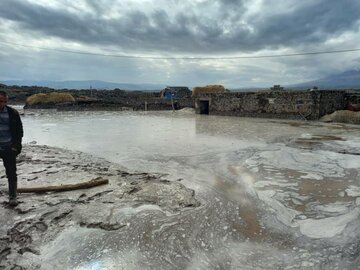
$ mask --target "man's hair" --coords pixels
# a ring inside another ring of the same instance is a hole
[[[7,92],[0,90],[0,96],[2,96],[8,98],[8,96]]]

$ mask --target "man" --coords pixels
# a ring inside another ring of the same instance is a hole
[[[9,205],[13,207],[18,204],[17,199],[17,185],[16,162],[16,156],[21,152],[22,146],[23,128],[19,113],[14,109],[8,106],[7,107],[8,96],[6,92],[0,90],[0,157],[2,158],[8,180],[9,196]]]

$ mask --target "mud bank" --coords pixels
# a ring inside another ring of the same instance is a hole
[[[18,158],[18,170],[19,180],[18,187],[30,187],[80,183],[99,177],[109,180],[109,184],[88,189],[77,190],[64,192],[39,194],[19,194],[19,205],[15,208],[10,208],[7,203],[7,183],[3,167],[0,168],[2,179],[0,183],[0,269],[49,269],[50,265],[47,258],[51,261],[53,256],[58,257],[57,253],[65,253],[69,246],[75,245],[72,241],[86,234],[91,235],[93,231],[102,232],[121,231],[126,234],[127,229],[134,223],[133,217],[142,215],[150,210],[161,216],[173,215],[175,213],[190,211],[201,204],[194,197],[194,191],[187,188],[178,181],[166,181],[166,175],[142,173],[128,173],[120,166],[86,154],[47,146],[25,145],[22,153]],[[61,233],[70,233],[70,237],[64,242],[58,240]],[[55,269],[60,269],[61,265],[51,265]],[[69,270],[70,264],[61,268]],[[81,254],[72,254],[81,258]]]

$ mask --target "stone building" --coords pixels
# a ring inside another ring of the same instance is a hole
[[[279,85],[275,85],[269,89],[272,91],[283,91],[284,89],[284,87],[282,87]]]
[[[212,93],[203,94],[195,99],[195,109],[198,114],[224,115],[235,116],[262,117],[276,118],[303,119],[315,120],[326,114],[332,113],[337,110],[343,110],[346,106],[346,91],[337,90],[335,91],[273,91],[251,92]]]

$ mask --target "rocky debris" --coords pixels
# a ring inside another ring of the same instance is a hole
[[[99,177],[109,179],[109,184],[87,189],[83,189],[65,192],[51,192],[43,194],[19,194],[19,205],[14,208],[10,208],[7,203],[7,185],[0,185],[0,197],[3,202],[0,206],[0,269],[39,269],[42,263],[35,259],[41,254],[41,247],[51,242],[58,235],[66,229],[73,227],[81,227],[85,229],[98,229],[106,231],[124,230],[131,219],[131,215],[125,214],[128,209],[138,209],[135,211],[146,211],[146,207],[142,210],[141,206],[147,206],[157,211],[174,212],[189,210],[200,205],[194,196],[194,192],[178,182],[167,181],[162,174],[134,173],[126,172],[121,166],[83,153],[45,146],[31,145],[25,145],[22,153],[18,158],[18,187],[45,186],[49,185],[72,184]],[[4,168],[0,168],[0,175],[4,174]]]

